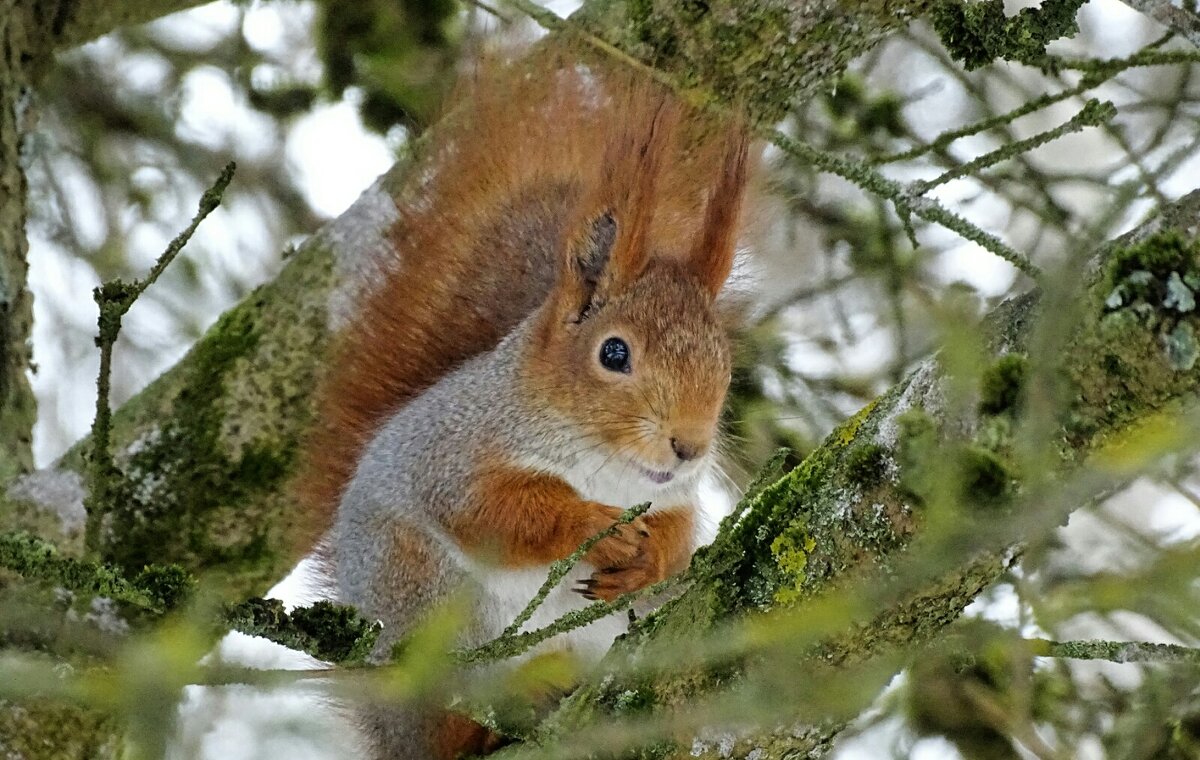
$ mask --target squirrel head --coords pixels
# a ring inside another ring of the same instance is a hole
[[[656,185],[677,117],[676,107],[660,98],[642,135],[619,133],[606,148],[599,189],[582,203],[581,219],[571,240],[564,245],[565,261],[556,285],[537,316],[525,376],[539,403],[546,403],[578,429],[574,447],[599,454],[609,464],[660,485],[694,474],[713,450],[720,414],[731,376],[731,349],[714,304],[733,266],[739,209],[746,179],[747,137],[740,125],[726,138],[723,157],[692,240],[654,243],[649,234],[656,204]]]

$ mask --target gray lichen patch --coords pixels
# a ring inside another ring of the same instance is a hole
[[[34,518],[36,523],[43,523],[42,516],[57,518],[57,526],[46,525],[59,528],[45,531],[45,535],[77,536],[81,533],[86,517],[83,502],[85,490],[82,475],[67,469],[48,468],[17,477],[8,484],[5,495],[16,515],[5,518],[5,528],[23,527],[43,533],[32,525],[18,525],[20,519],[13,519],[23,513]]]
[[[1167,228],[1112,251],[1090,295],[1093,317],[1080,328],[1073,340],[1065,365],[1078,395],[1067,424],[1067,441],[1075,448],[1090,447],[1132,421],[1142,417],[1195,386],[1196,361],[1200,351],[1195,337],[1200,320],[1194,297],[1200,286],[1200,242],[1179,230]]]

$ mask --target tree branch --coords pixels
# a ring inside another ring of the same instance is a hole
[[[36,34],[14,0],[0,0],[0,481],[7,481],[15,475],[32,469],[32,430],[36,415],[36,405],[27,375],[31,367],[29,341],[32,328],[32,299],[27,287],[28,266],[25,227],[28,212],[27,185],[23,160],[23,145],[34,116],[29,90],[32,80],[31,61],[27,54]]]
[[[1079,641],[1056,641],[1044,639],[1033,639],[1028,641],[1035,656],[1089,660],[1104,660],[1117,663],[1152,662],[1175,662],[1200,663],[1200,650],[1179,645],[1152,642],[1091,640]]]
[[[24,14],[38,31],[32,46],[39,56],[48,57],[51,52],[84,43],[120,28],[146,23],[177,12],[203,4],[208,0],[8,0],[15,5],[15,12]],[[47,59],[37,65],[47,65]]]
[[[1200,16],[1194,10],[1190,10],[1169,0],[1123,0],[1126,4],[1171,29],[1195,46],[1200,48]]]

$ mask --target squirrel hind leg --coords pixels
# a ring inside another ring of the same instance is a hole
[[[484,756],[495,752],[511,741],[465,715],[450,711],[443,711],[430,717],[429,734],[432,760],[458,760],[462,758]]]
[[[421,709],[411,705],[402,706],[375,704],[358,707],[355,717],[358,727],[366,739],[367,755],[373,760],[454,760],[491,754],[511,741],[464,714],[444,709]]]

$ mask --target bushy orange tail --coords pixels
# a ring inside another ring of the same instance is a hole
[[[308,440],[305,467],[299,483],[309,549],[330,526],[343,489],[353,475],[361,452],[382,421],[467,359],[487,351],[544,301],[557,276],[564,250],[583,214],[582,204],[605,195],[605,154],[616,144],[630,144],[631,134],[641,140],[671,95],[631,74],[612,73],[544,52],[532,60],[475,78],[414,160],[408,184],[397,201],[399,219],[391,232],[394,255],[385,264],[386,272],[336,341],[329,372],[318,397],[318,424]],[[686,257],[689,244],[704,227],[706,203],[727,142],[725,130],[672,102],[680,112],[680,126],[663,160],[654,195],[653,221],[645,233],[656,255]]]

